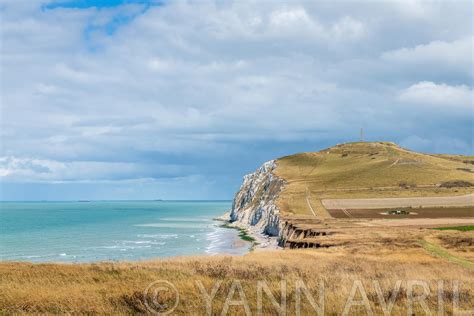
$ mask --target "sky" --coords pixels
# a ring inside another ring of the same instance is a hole
[[[159,199],[231,199],[240,186],[243,175],[253,171],[265,161],[297,152],[321,150],[339,143],[359,140],[360,127],[364,129],[365,139],[392,141],[412,150],[434,153],[474,154],[473,137],[473,5],[471,1],[231,1],[17,0],[0,0],[0,97],[1,105],[0,200]]]

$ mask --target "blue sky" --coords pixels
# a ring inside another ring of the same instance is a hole
[[[320,150],[338,143],[357,140],[360,127],[364,128],[367,140],[389,140],[411,149],[425,152],[473,154],[473,64],[472,3],[411,1],[378,2],[280,1],[92,1],[0,0],[1,25],[1,147],[0,164],[1,200],[149,199],[230,199],[239,187],[243,175],[254,170],[265,161],[295,152]]]

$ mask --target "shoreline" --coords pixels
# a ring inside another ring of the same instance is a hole
[[[242,240],[253,243],[249,251],[249,252],[256,251],[263,251],[284,249],[278,245],[278,237],[272,237],[264,234],[254,226],[247,225],[237,222],[230,222],[230,211],[229,211],[213,219],[224,223],[220,226],[222,227],[230,229],[236,229],[240,231],[239,236]]]
[[[152,260],[168,260],[189,257],[197,257],[230,256],[235,256],[240,257],[261,248],[261,243],[265,244],[264,237],[250,232],[246,229],[232,225],[228,220],[228,215],[231,212],[227,212],[222,215],[211,219],[215,228],[216,240],[207,239],[211,242],[201,253],[193,253],[181,255],[162,256],[158,256],[147,258],[135,258],[109,259],[86,261],[75,261],[47,260],[43,261],[27,260],[16,258],[8,259],[0,258],[0,264],[9,264],[13,263],[26,264],[60,264],[71,265],[92,264],[111,263],[115,264],[120,263],[133,263],[146,262]],[[229,229],[238,230],[238,232],[230,232]]]
[[[101,258],[98,260],[84,260],[80,259],[74,260],[40,260],[21,258],[4,258],[0,259],[0,263],[13,263],[11,262],[38,264],[87,264],[102,263],[139,262],[144,261],[176,258],[180,257],[205,256],[225,255],[234,256],[243,256],[251,252],[281,249],[278,245],[278,237],[270,237],[263,234],[255,227],[242,224],[238,222],[230,222],[230,210],[221,215],[213,218],[214,224],[214,236],[208,239],[211,243],[200,253],[194,253],[181,255],[161,256],[157,256],[146,258],[108,258],[110,259]],[[237,230],[237,232],[225,232],[230,229]]]
[[[209,255],[217,254],[242,255],[248,253],[251,244],[242,241],[238,236],[238,232],[220,228],[221,223],[212,219],[230,209],[231,203],[227,202],[186,203],[140,202],[108,202],[104,203],[58,202],[45,202],[40,205],[35,203],[19,202],[2,208],[2,218],[6,228],[3,238],[4,244],[0,257],[0,261],[43,263],[75,263],[131,261],[137,261],[180,256]],[[43,224],[41,230],[34,229],[39,221]]]

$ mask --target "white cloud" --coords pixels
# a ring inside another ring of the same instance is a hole
[[[329,36],[334,36],[339,39],[358,39],[365,35],[366,30],[366,26],[362,22],[355,19],[349,16],[345,16],[334,24],[332,27],[332,34]]]
[[[320,26],[315,23],[307,13],[305,9],[301,7],[294,8],[281,8],[273,11],[270,14],[269,20],[270,26],[274,32],[304,32],[311,31],[315,28],[320,30]]]
[[[430,65],[434,67],[446,66],[453,66],[471,74],[472,76],[473,60],[473,37],[466,37],[453,41],[449,42],[437,40],[426,44],[418,45],[412,48],[401,48],[383,53],[382,58],[387,61],[407,64],[411,66],[416,65]]]
[[[165,72],[169,71],[173,69],[173,62],[169,61],[166,61],[159,58],[154,58],[150,60],[149,65],[152,70],[161,72]]]
[[[37,83],[36,89],[37,93],[47,95],[52,95],[56,94],[60,92],[60,90],[57,86],[53,85],[43,84],[44,83],[39,83],[38,85]]]
[[[396,10],[409,17],[418,18],[429,17],[433,12],[435,6],[433,2],[431,2],[420,0],[398,0],[389,3],[389,5]]]
[[[300,1],[284,4],[268,1],[232,1],[169,2],[143,11],[124,6],[98,9],[59,8],[42,10],[40,2],[3,0],[0,57],[2,82],[1,93],[1,127],[2,155],[12,157],[1,172],[5,180],[63,181],[143,177],[158,171],[155,177],[182,176],[183,170],[197,177],[234,179],[237,186],[241,174],[254,169],[259,162],[296,151],[316,149],[337,142],[351,140],[361,125],[370,126],[372,135],[402,139],[411,134],[436,136],[429,122],[440,121],[453,139],[457,135],[469,144],[472,119],[459,117],[459,111],[440,111],[444,107],[413,107],[412,103],[427,103],[465,110],[472,95],[472,15],[465,4],[455,3],[445,6],[442,16],[434,3],[415,4],[416,14],[410,14],[410,3],[336,2]],[[170,166],[171,174],[160,172]],[[398,131],[400,121],[407,125]],[[125,24],[120,17],[131,17]],[[431,118],[421,122],[418,117]]]
[[[472,109],[474,97],[473,91],[467,85],[451,86],[443,83],[441,84],[437,84],[432,82],[424,81],[412,85],[400,93],[399,98],[404,101],[422,104],[431,104],[463,107]]]
[[[164,178],[171,177],[180,177],[184,169],[180,166],[169,164],[131,163],[121,162],[80,161],[70,161],[64,162],[47,159],[39,159],[9,156],[0,157],[0,180],[5,181],[49,182],[54,181],[74,181],[121,180],[127,180],[139,178],[155,178],[158,176]]]

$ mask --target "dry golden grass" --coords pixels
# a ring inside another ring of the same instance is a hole
[[[441,231],[426,239],[434,244],[438,244],[442,247],[447,250],[454,255],[459,257],[470,261],[474,263],[474,232],[452,231],[448,234],[446,234],[442,231]]]
[[[287,285],[287,315],[294,315],[296,307],[296,281],[302,279],[318,303],[318,285],[321,280],[325,286],[325,314],[341,314],[343,310],[355,280],[361,280],[371,308],[375,315],[383,314],[373,280],[378,281],[386,301],[391,294],[397,281],[401,280],[401,287],[391,315],[406,315],[408,306],[407,296],[409,280],[424,280],[432,291],[425,302],[434,315],[438,306],[438,280],[444,280],[445,294],[445,312],[452,312],[453,301],[452,280],[460,280],[460,308],[465,309],[474,308],[474,270],[434,256],[427,252],[412,239],[404,243],[402,236],[393,239],[381,238],[379,243],[364,244],[360,243],[346,247],[312,250],[288,250],[251,253],[243,257],[220,256],[216,257],[192,257],[131,263],[107,263],[74,265],[56,264],[0,263],[0,314],[21,313],[54,313],[123,314],[148,313],[144,303],[143,292],[150,283],[157,280],[167,280],[173,283],[180,293],[180,301],[175,311],[177,315],[204,315],[206,311],[205,301],[195,282],[202,282],[208,294],[217,281],[222,281],[211,307],[212,315],[221,314],[228,294],[234,280],[240,280],[252,315],[257,313],[257,280],[264,280],[279,303],[280,280],[285,280]],[[276,314],[276,309],[264,293],[262,312],[265,316]],[[315,314],[309,302],[302,294],[301,310],[303,315]],[[243,306],[229,306],[229,315],[245,315]],[[161,295],[157,301],[172,305],[175,299],[170,295]],[[436,232],[432,235],[462,236],[460,232]],[[366,314],[364,307],[353,307],[350,314]],[[414,313],[421,314],[421,306],[414,302]],[[459,247],[453,242],[450,251],[458,251]],[[239,291],[232,298],[239,301]],[[355,299],[361,299],[358,293]]]
[[[312,204],[318,205],[317,200],[329,198],[366,198],[389,197],[430,196],[461,195],[474,192],[474,187],[444,188],[438,187],[440,183],[457,180],[474,182],[474,166],[470,163],[471,157],[466,156],[432,155],[418,153],[403,149],[392,143],[382,142],[341,144],[319,152],[298,154],[281,158],[277,162],[278,166],[274,173],[286,181],[285,189],[280,194],[279,205],[283,213],[287,215],[296,215],[311,214],[306,202],[306,197],[309,193]]]
[[[458,161],[473,165],[474,165],[474,156],[455,155],[445,154],[435,154],[431,156],[439,157],[456,161]]]

